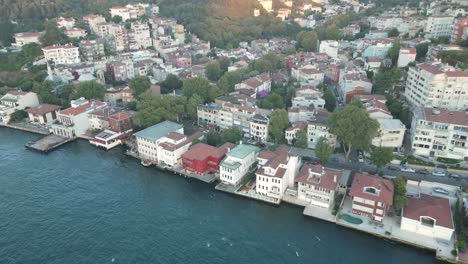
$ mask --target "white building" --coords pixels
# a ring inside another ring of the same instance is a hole
[[[57,117],[57,113],[60,109],[61,107],[57,105],[45,104],[43,104],[36,107],[32,107],[27,109],[29,119],[31,123],[42,124],[44,124],[43,125],[52,123]]]
[[[172,132],[183,134],[184,130],[182,125],[169,121],[165,121],[147,128],[138,132],[134,134],[136,140],[139,156],[141,159],[146,160],[153,162],[158,162],[158,149],[162,139],[167,135]]]
[[[373,146],[393,148],[394,149],[398,149],[402,147],[405,133],[406,129],[405,125],[398,119],[389,119],[386,118],[382,119],[376,119],[379,124],[378,134],[373,138],[372,143]]]
[[[68,38],[82,38],[86,36],[87,36],[87,32],[83,29],[74,27],[74,28],[69,29],[65,31],[65,35],[66,34]]]
[[[88,24],[90,28],[93,33],[97,33],[98,29],[98,25],[106,22],[105,18],[103,16],[99,15],[95,15],[91,14],[92,15],[87,15],[83,17],[83,20]]]
[[[153,46],[152,39],[150,33],[150,29],[148,24],[146,23],[135,22],[131,23],[131,30],[129,34],[129,48],[132,49],[136,49],[152,47]]]
[[[288,110],[288,121],[292,123],[302,121],[302,122],[306,122],[313,119],[314,117],[314,110],[310,109],[310,107],[303,106],[301,107],[290,107]]]
[[[42,50],[46,61],[52,61],[57,65],[63,64],[64,65],[80,63],[79,52],[79,48],[72,45],[73,44],[68,44],[66,45],[56,45],[45,47]]]
[[[309,122],[307,129],[308,147],[309,148],[315,149],[318,142],[322,137],[328,140],[328,143],[334,148],[337,144],[337,137],[329,132],[329,127],[326,122],[326,120],[330,113],[324,109],[316,111],[315,119]]]
[[[405,96],[409,103],[414,107],[435,107],[446,108],[452,110],[463,110],[468,109],[468,95],[466,94],[468,90],[468,73],[442,64],[430,64],[422,63],[410,68],[408,72],[408,77],[406,83]]]
[[[319,52],[322,53],[324,53],[333,58],[337,59],[338,57],[339,46],[339,42],[334,40],[324,40],[320,42]]]
[[[297,136],[297,133],[300,131],[307,131],[307,123],[302,121],[298,121],[296,122],[291,122],[291,126],[285,131],[285,138],[288,144],[293,144]]]
[[[446,37],[450,37],[452,34],[455,22],[455,18],[453,16],[447,15],[435,15],[437,16],[432,16],[428,17],[427,24],[426,23],[425,34],[426,32],[425,38],[431,39],[433,38]]]
[[[269,118],[268,117],[264,115],[257,114],[251,119],[250,124],[250,138],[255,141],[260,142],[266,142],[268,137]]]
[[[15,43],[12,45],[16,47],[21,47],[27,44],[35,43],[40,44],[40,40],[39,39],[41,35],[41,33],[37,32],[24,32],[20,33],[16,33],[14,36],[15,40]]]
[[[321,71],[315,68],[317,67],[313,65],[305,65],[303,66],[296,66],[291,69],[291,75],[292,77],[297,79],[301,84],[306,85],[312,85],[316,86],[320,84],[324,81],[324,76],[325,76],[324,72]]]
[[[271,0],[259,0],[259,2],[266,11],[270,13],[273,11],[273,1]]]
[[[199,139],[204,135],[200,132],[195,134],[188,137],[186,135],[176,132],[171,132],[159,139],[159,144],[157,148],[158,163],[164,166],[174,167],[182,164],[181,155],[187,151],[191,145],[194,139]]]
[[[271,80],[270,76],[266,73],[261,74],[248,79],[240,83],[235,85],[235,90],[244,90],[242,89],[253,91],[253,97],[254,97],[259,93],[269,93],[271,89]]]
[[[58,18],[57,19],[57,24],[58,28],[64,28],[68,30],[74,27],[76,22],[74,18],[72,17],[68,18],[60,17]]]
[[[408,64],[415,61],[416,59],[416,48],[400,48],[398,60],[397,65],[399,67],[404,67],[408,66]]]
[[[407,231],[413,232],[416,234],[426,236],[438,240],[450,241],[454,232],[454,224],[452,220],[451,206],[448,199],[444,198],[431,196],[421,193],[419,197],[407,197],[409,203],[408,206],[403,209],[400,228]]]
[[[256,161],[257,156],[260,149],[258,147],[251,145],[241,144],[236,146],[231,150],[226,153],[226,156],[220,165],[220,180],[225,184],[237,186],[241,182],[242,178],[252,170],[252,166]]]
[[[256,172],[256,193],[262,195],[277,199],[281,199],[288,186],[293,187],[294,185],[294,179],[299,169],[299,158],[294,156],[289,156],[289,148],[283,145],[274,151],[261,151],[257,157],[258,163],[258,168]]]
[[[411,129],[412,149],[414,154],[427,157],[440,157],[463,160],[468,158],[468,146],[467,142],[468,134],[468,114],[464,111],[451,111],[443,109],[425,108],[420,108],[414,111]]]
[[[8,123],[10,119],[11,114],[18,110],[25,110],[26,108],[35,107],[39,105],[39,101],[36,93],[32,92],[27,92],[12,90],[14,91],[9,91],[4,95],[0,99],[0,123]]]
[[[327,169],[320,165],[313,165],[306,162],[301,169],[298,176],[295,181],[298,182],[298,199],[305,201],[315,206],[328,209],[333,208],[334,204],[335,193],[337,192],[342,175],[342,171],[337,170]]]
[[[101,109],[107,106],[107,104],[103,102],[92,100],[86,100],[84,97],[79,99],[71,101],[71,107],[61,111],[57,112],[57,120],[52,124],[51,129],[52,133],[61,136],[69,138],[73,138],[83,136],[91,126],[88,117],[88,113],[92,112],[96,110]]]

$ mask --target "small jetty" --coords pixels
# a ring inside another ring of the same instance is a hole
[[[38,151],[46,153],[55,149],[73,140],[73,138],[68,138],[52,134],[50,134],[36,141],[33,141],[26,144],[25,147]]]

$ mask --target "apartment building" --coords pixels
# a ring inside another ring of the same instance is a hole
[[[43,53],[46,61],[51,61],[58,65],[62,64],[65,65],[71,64],[75,64],[80,62],[79,54],[79,48],[74,46],[71,44],[67,44],[65,45],[55,45],[49,46],[42,48]]]
[[[95,40],[82,40],[79,45],[81,54],[86,60],[91,61],[95,59],[97,59],[103,56],[105,56],[105,45],[103,40],[101,39],[97,39]]]
[[[455,22],[455,18],[453,16],[447,15],[435,15],[428,17],[428,19],[426,24],[425,33],[425,38],[432,39],[432,38],[447,37],[451,37],[451,36],[453,32]]]

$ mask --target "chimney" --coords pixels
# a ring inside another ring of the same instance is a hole
[[[336,173],[333,177],[333,182],[336,183],[337,182],[337,178]]]

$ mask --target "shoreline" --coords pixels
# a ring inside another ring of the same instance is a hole
[[[200,177],[196,177],[167,167],[162,167],[157,164],[154,164],[148,167],[152,167],[163,173],[171,174],[188,178],[194,178],[201,182],[211,185],[215,185],[214,189],[226,193],[234,195],[243,199],[249,199],[271,205],[275,207],[279,207],[283,201],[286,205],[305,209],[307,206],[292,201],[280,200],[276,203],[262,199],[239,193],[238,190],[240,187],[234,191],[221,190],[217,189],[219,182],[218,178],[210,182],[202,180]],[[439,256],[437,250],[426,246],[396,238],[392,236],[385,236],[374,232],[370,232],[347,224],[339,223],[339,221],[331,221],[319,217],[303,214],[304,217],[311,218],[332,224],[341,227],[346,228],[382,239],[388,241],[390,241],[414,248],[435,253],[435,259],[451,263],[458,263],[457,259],[450,259]],[[126,151],[125,145],[121,145],[116,147],[120,149],[121,153],[126,157],[130,157],[136,160],[141,161],[137,154],[131,154]],[[1,125],[0,129],[4,127],[11,130],[19,130],[23,132],[38,135],[46,135],[33,131],[20,129],[10,126]],[[75,138],[80,140],[89,141],[83,138]],[[337,213],[336,220],[338,217]],[[99,148],[94,146],[93,146],[95,148]]]

